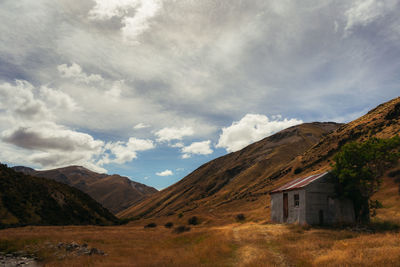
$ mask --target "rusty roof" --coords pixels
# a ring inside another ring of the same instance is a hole
[[[329,172],[325,172],[323,173],[317,174],[306,177],[296,179],[270,192],[271,193],[277,193],[279,192],[293,190],[302,188],[306,186],[324,176]]]

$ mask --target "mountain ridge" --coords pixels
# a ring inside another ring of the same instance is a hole
[[[55,169],[37,171],[31,168],[23,166],[15,166],[14,169],[37,177],[41,177],[54,180],[74,187],[86,193],[98,202],[115,214],[140,201],[146,198],[148,196],[158,191],[155,188],[133,181],[126,177],[115,174],[110,175],[97,173],[81,166],[74,165]]]
[[[236,213],[245,211],[255,218],[268,218],[269,208],[269,192],[292,179],[330,170],[333,155],[345,144],[351,141],[362,141],[372,137],[388,138],[400,133],[400,96],[376,107],[363,116],[346,124],[324,123],[330,126],[330,130],[315,132],[323,123],[307,123],[291,127],[246,147],[241,150],[226,155],[204,164],[175,184],[155,194],[148,199],[117,214],[119,217],[152,218],[186,213],[209,215],[215,220],[219,217],[232,216]],[[314,128],[314,133],[309,131]]]
[[[88,195],[75,188],[68,186],[68,185],[44,178],[36,177],[17,172],[3,164],[0,164],[0,228],[27,225],[94,225],[113,225],[121,223],[117,218]]]

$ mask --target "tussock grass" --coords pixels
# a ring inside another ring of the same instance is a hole
[[[400,237],[398,232],[389,230],[373,233],[352,231],[347,229],[316,228],[308,226],[256,223],[248,222],[215,227],[197,226],[190,231],[177,234],[164,227],[144,229],[143,224],[106,227],[87,226],[51,227],[28,227],[0,230],[0,251],[14,251],[23,250],[34,253],[41,259],[44,266],[283,266],[287,265],[300,266],[400,266]],[[61,260],[54,254],[54,250],[47,245],[73,241],[80,243],[86,243],[91,247],[95,247],[106,252],[109,256],[95,256],[67,257]]]

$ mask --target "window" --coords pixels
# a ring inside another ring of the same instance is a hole
[[[295,194],[294,197],[294,205],[295,207],[299,207],[299,194]]]

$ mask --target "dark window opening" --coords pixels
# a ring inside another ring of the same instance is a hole
[[[299,194],[295,194],[294,197],[294,205],[295,207],[299,207],[299,201],[300,203],[299,198]]]

